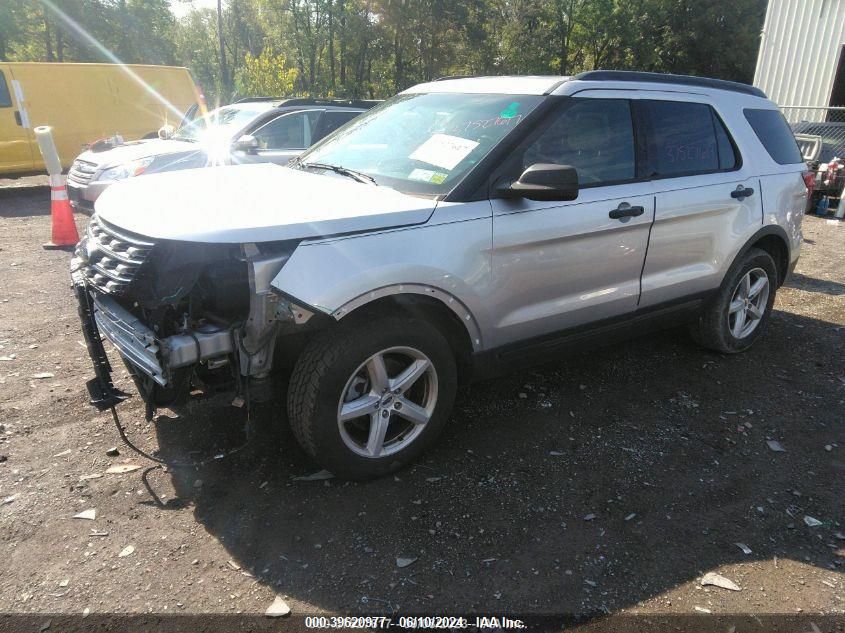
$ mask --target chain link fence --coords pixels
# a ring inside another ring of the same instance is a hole
[[[820,107],[790,106],[780,106],[785,116],[796,136],[805,158],[809,162],[827,163],[836,158],[845,158],[845,107]]]
[[[815,171],[815,186],[809,210],[825,216],[836,209],[840,202],[845,186],[845,107],[812,107],[787,105],[780,106],[795,135],[803,155],[811,170]]]
[[[809,106],[781,105],[780,107],[789,123],[807,122],[812,122],[845,123],[845,106],[838,107],[820,106]]]

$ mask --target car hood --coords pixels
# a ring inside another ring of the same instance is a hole
[[[346,177],[298,170],[273,164],[256,164],[205,168],[158,174],[122,181],[107,189],[98,199],[95,206],[98,217],[121,229],[151,238],[210,243],[239,243],[311,238],[406,226],[427,222],[436,205],[436,200],[403,194],[389,188],[358,182]]]
[[[151,139],[147,140],[131,141],[107,150],[101,151],[86,150],[76,158],[103,167],[110,167],[150,156],[158,156],[196,151],[197,143],[173,140]]]

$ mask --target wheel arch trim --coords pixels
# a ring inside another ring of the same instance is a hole
[[[401,284],[390,284],[364,293],[346,302],[331,313],[332,317],[339,321],[359,309],[377,300],[392,296],[409,295],[417,295],[429,297],[438,301],[455,314],[466,330],[473,350],[477,352],[482,349],[482,339],[481,330],[477,320],[470,309],[460,300],[452,294],[433,285],[414,283],[403,283]]]
[[[787,233],[780,225],[774,224],[769,224],[759,229],[749,238],[746,241],[733,258],[729,267],[725,270],[725,276],[734,264],[762,239],[769,236],[775,236],[780,239],[785,250],[786,255],[785,270],[781,271],[781,263],[777,261],[775,262],[779,275],[783,276],[778,281],[778,286],[783,284],[788,273],[789,265],[791,261],[791,253],[790,242]]]

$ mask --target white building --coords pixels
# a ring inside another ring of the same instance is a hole
[[[830,106],[845,106],[845,56],[842,51],[845,46],[845,0],[769,0],[761,40],[754,80],[754,85],[761,88],[774,101],[779,104],[790,121],[807,120],[812,121],[845,120],[845,111],[836,113],[835,117],[823,108]],[[813,106],[817,109],[797,108],[793,106]]]

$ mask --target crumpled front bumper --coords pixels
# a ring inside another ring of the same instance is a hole
[[[95,377],[86,382],[86,386],[89,392],[91,404],[100,411],[110,409],[129,397],[129,395],[115,387],[111,378],[112,369],[107,356],[95,321],[93,301],[84,281],[76,275],[73,275],[73,286],[78,305],[78,311],[88,352],[94,367]]]
[[[164,370],[159,360],[160,346],[154,332],[133,315],[118,304],[115,300],[105,296],[94,296],[93,301],[95,322],[99,330],[120,351],[121,355],[161,386],[165,386],[167,382]]]
[[[81,275],[73,274],[73,282],[87,348],[95,369],[95,378],[87,382],[92,404],[100,410],[106,410],[129,396],[113,386],[110,367],[101,336],[105,336],[118,350],[123,358],[132,364],[139,374],[147,376],[163,388],[169,386],[172,370],[192,365],[201,361],[226,357],[235,349],[234,338],[230,330],[216,326],[206,325],[192,331],[159,339],[152,330],[112,298],[89,289]]]

